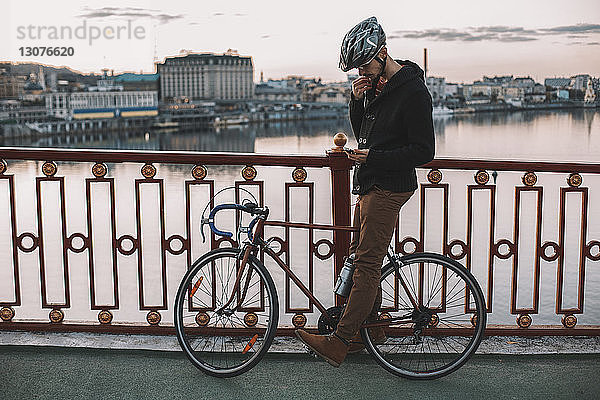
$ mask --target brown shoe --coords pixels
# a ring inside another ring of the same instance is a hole
[[[385,332],[383,327],[374,327],[369,329],[369,333],[374,344],[383,344],[387,339]],[[348,349],[348,353],[351,354],[357,353],[363,350],[365,346],[362,341],[362,337],[360,331],[352,338],[350,345]]]
[[[330,364],[335,367],[339,367],[344,360],[348,351],[348,345],[339,337],[334,334],[328,335],[317,335],[311,334],[301,329],[295,331],[296,336],[307,346],[318,355],[324,359]]]

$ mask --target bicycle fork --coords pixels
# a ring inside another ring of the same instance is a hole
[[[228,308],[234,300],[237,291],[238,291],[243,273],[253,252],[258,248],[258,242],[260,235],[255,234],[252,242],[245,245],[240,255],[242,255],[242,259],[240,263],[239,270],[237,273],[234,287],[228,300],[222,307],[215,311],[218,314],[225,312],[233,314],[234,311]],[[234,309],[242,304],[246,296],[249,286],[253,270],[251,267],[248,272],[238,304]],[[262,229],[264,224],[264,218],[259,218],[255,232],[259,233]]]
[[[240,286],[242,276],[248,264],[248,262],[254,246],[250,244],[245,246],[243,252],[241,252],[242,258],[236,277],[235,283],[233,289],[227,302],[221,307],[215,311],[216,314],[220,314],[224,312],[227,314],[231,314],[235,311],[227,308],[233,303],[236,293]],[[238,304],[234,309],[238,306],[242,304],[246,296],[251,278],[252,274],[252,268],[250,268],[246,277],[243,289]]]

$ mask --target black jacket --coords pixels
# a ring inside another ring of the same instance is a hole
[[[432,116],[432,102],[430,94],[424,83],[423,72],[419,66],[407,60],[395,60],[403,66],[386,84],[380,94],[370,102],[367,95],[361,100],[351,99],[349,106],[349,115],[352,128],[360,149],[370,149],[366,163],[355,166],[353,185],[353,194],[364,194],[374,185],[395,192],[413,191],[418,188],[415,167],[433,160],[435,152],[435,143]]]

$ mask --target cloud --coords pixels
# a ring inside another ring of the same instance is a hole
[[[486,27],[471,27],[467,29],[469,29],[478,32],[502,33],[519,34],[535,34],[537,31],[529,29],[525,29],[522,27],[498,26],[488,26]]]
[[[490,30],[486,30],[484,26],[477,28],[466,28],[465,30],[449,29],[431,29],[420,31],[396,31],[387,38],[391,39],[401,38],[416,39],[427,39],[437,41],[462,41],[469,42],[488,41],[492,40],[504,42],[525,41],[536,40],[535,38],[526,36],[513,34],[506,30],[502,30],[498,27],[494,27]],[[521,33],[524,31],[520,30],[517,32]]]
[[[174,20],[180,19],[184,17],[183,15],[173,15],[162,13],[158,10],[133,7],[104,7],[96,9],[85,7],[83,13],[76,17],[89,19],[98,18],[123,17],[130,18],[147,18],[156,20],[162,24],[168,23]]]
[[[227,14],[223,12],[215,12],[211,15],[217,17],[226,16]],[[235,13],[230,15],[237,17],[245,17],[249,14],[243,13]]]
[[[508,36],[500,38],[500,41],[505,42],[517,42],[532,41],[537,40],[537,39],[533,37],[523,36],[518,36],[514,35],[516,36]]]
[[[491,26],[469,27],[461,29],[448,28],[415,30],[400,30],[394,31],[386,37],[391,40],[404,38],[407,39],[425,39],[435,41],[442,41],[481,42],[486,41],[509,42],[521,42],[534,41],[549,35],[560,36],[564,36],[571,39],[588,39],[590,35],[600,34],[600,25],[596,24],[574,24],[576,25],[561,26],[546,28],[532,29],[515,26],[507,26],[501,25]]]
[[[539,29],[539,32],[551,34],[577,33],[600,33],[600,24],[587,24],[583,23],[579,24],[564,26],[560,26],[551,28],[547,28]]]
[[[600,45],[600,42],[591,42],[587,43],[587,45],[593,46]]]
[[[261,39],[265,39],[270,38],[271,35],[265,34],[267,35],[261,35],[260,37]]]

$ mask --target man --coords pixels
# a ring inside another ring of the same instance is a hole
[[[297,330],[296,334],[306,345],[332,365],[338,367],[343,361],[349,351],[359,351],[364,347],[360,341],[360,327],[363,322],[377,319],[381,298],[380,280],[382,263],[398,219],[399,211],[418,187],[415,167],[433,160],[435,146],[432,117],[432,104],[429,92],[424,83],[423,71],[413,62],[392,59],[387,53],[385,33],[374,16],[359,23],[346,34],[341,45],[340,68],[345,72],[357,67],[360,77],[352,83],[352,92],[349,107],[349,118],[359,147],[348,157],[356,162],[353,183],[353,193],[358,195],[353,224],[361,229],[351,242],[350,253],[355,253],[353,284],[345,309],[334,333],[326,336],[310,334],[303,330]],[[373,341],[381,343],[386,340],[383,328],[372,328],[369,333]]]

